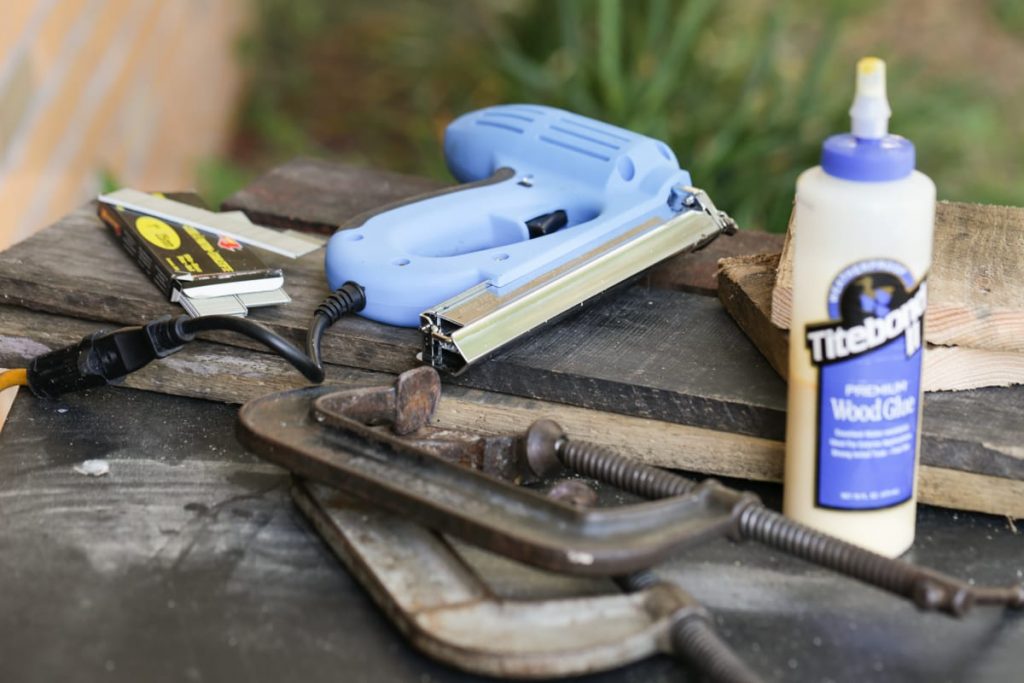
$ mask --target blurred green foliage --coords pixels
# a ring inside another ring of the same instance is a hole
[[[1010,30],[1019,34],[1024,34],[1024,4],[1018,0],[993,0],[992,8],[995,15],[1002,24]]]
[[[871,53],[888,59],[893,130],[913,139],[918,148],[919,167],[937,181],[941,198],[1024,204],[1018,167],[1024,117],[1008,115],[1006,106],[1024,104],[1019,88],[999,87],[990,65],[951,69],[939,61],[945,50],[915,33],[914,7],[929,12],[927,0],[909,3],[912,26],[889,26],[891,5],[875,1],[749,0],[440,0],[430,3],[403,0],[339,3],[328,0],[255,0],[257,26],[242,45],[243,62],[249,70],[250,88],[231,161],[206,166],[206,182],[222,191],[259,169],[301,153],[326,156],[446,179],[440,144],[445,124],[463,111],[502,102],[538,102],[569,109],[666,140],[703,188],[745,227],[784,231],[798,173],[816,163],[825,136],[847,129],[855,59]],[[963,6],[958,11],[981,12],[994,31],[1022,33],[1024,18],[1015,0],[992,0]],[[952,14],[948,30],[958,31],[958,15]],[[1012,82],[1015,69],[1003,66]]]
[[[757,5],[697,0],[682,3],[665,0],[625,3],[614,0],[585,3],[564,0],[560,2],[537,2],[505,25],[496,42],[498,62],[508,76],[511,99],[538,100],[609,121],[668,142],[699,184],[743,226],[786,226],[796,174],[815,163],[818,143],[841,124],[849,95],[825,80],[841,19],[853,13],[842,3],[834,3],[811,22],[805,20],[810,3],[782,1]],[[794,49],[810,58],[792,60]]]
[[[220,207],[223,201],[236,191],[255,178],[255,173],[253,169],[226,159],[214,158],[202,161],[199,165],[196,176],[196,188],[205,205],[211,207]]]
[[[118,178],[111,169],[105,167],[97,170],[97,182],[100,195],[113,192],[121,188],[122,184]]]

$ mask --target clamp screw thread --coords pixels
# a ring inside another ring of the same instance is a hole
[[[813,563],[829,568],[887,590],[913,599],[918,606],[927,609],[944,609],[959,616],[969,610],[974,601],[970,588],[946,577],[932,576],[927,571],[897,559],[885,557],[802,525],[758,503],[749,505],[742,510],[739,519],[740,535]]]
[[[802,525],[766,507],[757,499],[747,497],[735,507],[738,535],[847,575],[911,599],[922,609],[943,610],[958,616],[967,612],[976,603],[1024,607],[1024,586],[1018,585],[1002,588],[976,588],[948,576],[896,559],[885,557]],[[603,481],[640,496],[653,499],[682,495],[690,492],[698,485],[694,480],[626,458],[603,446],[569,439],[557,424],[550,420],[541,420],[532,425],[526,436],[535,445],[530,452],[536,462],[543,454],[550,464],[555,458],[566,468]]]
[[[591,443],[574,441],[562,437],[556,445],[556,452],[563,465],[569,469],[605,482],[648,499],[682,495],[692,490],[698,483],[670,472],[630,460],[603,446]]]
[[[708,679],[721,683],[758,683],[763,680],[740,659],[717,634],[704,618],[695,615],[676,622],[671,629],[669,636],[673,653],[700,668]]]
[[[708,680],[727,683],[759,683],[762,679],[747,666],[715,631],[709,614],[700,606],[694,610],[689,610],[672,623],[668,631],[668,644],[670,652],[679,659],[699,669]],[[648,569],[615,578],[616,582],[624,589],[630,592],[650,590],[666,582],[652,570]]]
[[[758,504],[746,507],[742,512],[739,519],[740,534],[745,538],[754,540],[809,561],[860,577],[874,584],[892,591],[905,594],[915,582],[914,569],[850,544],[828,536],[791,520],[772,510]]]

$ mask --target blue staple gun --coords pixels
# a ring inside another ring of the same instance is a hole
[[[689,173],[681,169],[672,151],[660,141],[562,110],[538,105],[503,105],[464,114],[447,127],[444,146],[447,164],[460,185],[353,218],[331,237],[326,254],[326,274],[332,289],[353,280],[366,290],[364,316],[388,324],[420,328],[424,334],[423,361],[454,374],[548,322],[554,321],[667,257],[703,246],[721,234],[735,232],[735,223],[715,206],[702,190],[692,187]]]

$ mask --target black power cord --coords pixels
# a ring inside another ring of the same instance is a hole
[[[140,326],[125,327],[106,333],[96,333],[83,338],[79,343],[38,356],[31,361],[26,370],[28,387],[39,397],[54,398],[71,391],[102,386],[116,381],[155,360],[176,353],[201,332],[212,331],[229,331],[244,335],[260,343],[286,360],[312,382],[321,383],[325,375],[320,355],[320,341],[325,331],[345,314],[358,312],[365,307],[365,292],[361,286],[353,282],[347,282],[325,299],[316,309],[307,332],[306,353],[276,333],[255,321],[229,316],[218,316],[162,318]]]
[[[365,306],[366,302],[364,289],[355,282],[349,281],[337,289],[321,302],[314,313],[313,318],[307,331],[306,344],[306,356],[313,361],[319,379],[314,378],[307,374],[307,378],[316,383],[322,382],[324,375],[324,371],[321,359],[320,343],[324,332],[344,315],[351,312],[360,312]]]

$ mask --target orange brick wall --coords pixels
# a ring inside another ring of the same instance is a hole
[[[97,193],[102,172],[107,170],[122,184],[143,189],[192,188],[198,163],[222,151],[230,131],[240,87],[240,73],[233,50],[247,14],[244,0],[4,0],[0,25],[0,249],[44,227]]]

